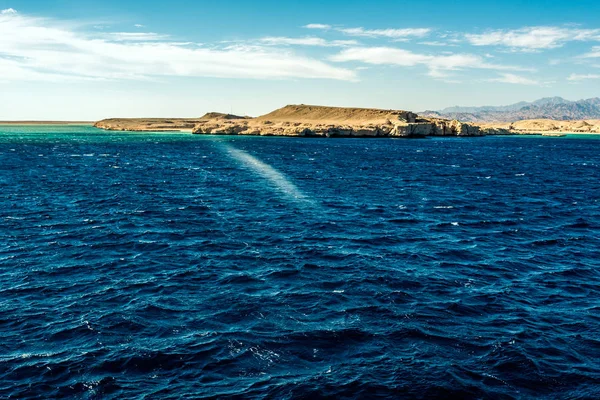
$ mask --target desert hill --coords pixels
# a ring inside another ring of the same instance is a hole
[[[417,115],[407,111],[360,108],[332,107],[308,105],[288,105],[259,117],[255,119],[262,121],[293,122],[298,121],[328,123],[344,123],[348,124],[357,123],[364,124],[368,123],[383,124],[393,120],[404,120],[410,122],[416,122]]]
[[[191,131],[194,127],[197,124],[203,120],[203,118],[185,119],[187,118],[111,118],[96,122],[94,126],[101,129],[117,131]]]
[[[368,137],[407,137],[437,135],[442,136],[449,136],[468,135],[473,136],[486,134],[475,125],[441,119],[429,118],[420,118],[410,111],[318,106],[317,105],[289,105],[259,117],[250,119],[224,120],[220,118],[198,122],[192,133],[202,134],[276,135],[281,136]]]
[[[163,131],[186,130],[198,134],[230,134],[296,136],[304,136],[381,137],[406,137],[436,135],[441,136],[458,136],[462,135],[477,136],[489,133],[501,133],[490,130],[483,132],[476,125],[435,118],[421,118],[410,111],[318,106],[310,105],[289,105],[267,114],[254,118],[212,112],[196,119],[159,119],[153,118],[121,119],[109,119],[96,122],[95,127],[110,130],[151,131]]]
[[[289,105],[255,118],[212,112],[198,118],[189,119],[175,118],[168,119],[152,118],[122,119],[109,119],[96,122],[95,127],[109,130],[140,131],[186,131],[198,134],[304,136],[343,137],[412,137],[435,136],[468,136],[572,132],[579,133],[600,133],[600,119],[593,119],[577,121],[561,121],[546,119],[523,120],[514,122],[469,123],[434,117],[423,117],[409,111],[305,105]]]
[[[187,131],[191,131],[200,122],[211,120],[230,120],[245,119],[250,118],[230,114],[214,112],[210,112],[198,118],[112,118],[99,121],[94,124],[95,127],[108,130],[121,131]]]
[[[208,112],[199,119],[204,120],[220,119],[229,120],[244,119],[248,119],[251,117],[243,116],[239,116],[231,114],[222,113],[216,112]]]

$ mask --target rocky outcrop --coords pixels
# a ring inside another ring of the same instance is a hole
[[[525,120],[508,123],[491,123],[481,124],[484,130],[506,131],[510,134],[531,134],[554,133],[572,133],[595,134],[600,134],[600,120],[565,121],[561,121],[546,119],[537,119],[535,120]]]
[[[102,120],[95,123],[94,126],[101,129],[117,131],[184,131],[192,131],[195,126],[204,121],[229,120],[233,121],[238,120],[249,119],[245,117],[229,114],[210,112],[199,118],[115,118]]]
[[[479,136],[483,134],[479,127],[471,124],[439,119],[424,119],[409,111],[314,106],[304,105],[289,105],[260,117],[252,119],[226,119],[219,116],[215,118],[200,121],[192,131],[196,134],[262,135],[285,136],[344,137],[414,137],[437,136]]]
[[[99,121],[94,124],[95,127],[107,130],[118,131],[191,131],[202,119],[169,119],[147,118],[114,118]]]
[[[185,131],[197,134],[287,136],[320,137],[414,137],[437,136],[470,136],[528,134],[540,134],[544,132],[565,132],[600,133],[600,120],[574,121],[536,120],[507,123],[487,123],[477,124],[433,117],[423,117],[409,111],[315,106],[305,105],[290,105],[262,116],[255,118],[213,112],[196,119],[159,119],[155,118],[121,119],[109,119],[96,122],[95,127],[109,130],[132,131]]]

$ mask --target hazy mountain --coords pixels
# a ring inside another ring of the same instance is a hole
[[[460,107],[458,106],[446,108],[438,111],[426,111],[419,113],[419,115],[452,119],[456,119],[461,121],[480,122],[491,121],[510,122],[529,119],[579,120],[586,119],[600,119],[600,98],[593,98],[576,101],[570,101],[560,97],[549,97],[537,100],[533,102],[521,102],[510,105],[504,106]]]

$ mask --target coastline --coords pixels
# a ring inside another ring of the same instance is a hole
[[[55,120],[43,121],[0,121],[0,126],[92,126],[99,129],[110,131],[158,133],[183,133],[188,134],[266,136],[362,138],[381,137],[406,137],[487,136],[529,136],[562,137],[569,135],[600,135],[600,126],[591,121],[581,121],[525,120],[512,123],[501,123],[493,122],[477,124],[445,119],[422,117],[409,111],[299,105],[289,105],[265,115],[254,118],[211,112],[199,118],[112,118],[96,122],[84,121],[59,121]]]
[[[302,104],[298,105],[289,105],[255,118],[251,117],[211,112],[197,119],[170,119],[148,118],[126,119],[108,119],[97,122],[94,126],[101,129],[120,131],[154,131],[191,129],[192,134],[219,135],[295,136],[295,137],[413,137],[440,136],[484,136],[490,132],[508,134],[506,130],[490,129],[482,130],[479,126],[454,120],[448,120],[433,118],[423,118],[410,111],[363,108],[318,106]]]
[[[316,106],[300,104],[286,106],[258,117],[239,116],[214,112],[210,112],[199,118],[112,118],[99,121],[93,125],[98,128],[111,131],[152,132],[180,132],[209,135],[287,136],[292,137],[339,137],[343,138],[358,137],[423,137],[474,136],[537,135],[551,137],[560,137],[570,134],[589,135],[600,134],[600,125],[591,120],[581,121],[528,120],[511,123],[471,123],[432,117],[422,117],[410,111],[363,108]]]

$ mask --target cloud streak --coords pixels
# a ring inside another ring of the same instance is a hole
[[[496,30],[490,31],[480,34],[466,34],[465,37],[468,42],[475,46],[501,46],[510,48],[521,51],[536,51],[557,48],[564,46],[566,42],[577,41],[583,42],[588,41],[600,41],[600,29],[582,29],[551,26],[539,26],[535,27],[529,27],[513,30]]]
[[[390,28],[384,29],[366,29],[362,27],[347,28],[341,27],[332,27],[331,25],[319,24],[309,24],[304,26],[304,28],[310,29],[333,30],[344,34],[348,36],[373,38],[406,39],[412,37],[421,38],[427,36],[432,30],[428,28],[414,28],[394,29]]]
[[[354,40],[333,40],[329,41],[322,38],[316,37],[290,38],[291,37],[266,37],[259,40],[262,44],[271,45],[293,45],[308,46],[331,47],[338,47],[353,46],[358,45],[358,42]]]
[[[595,80],[600,79],[600,74],[571,74],[567,79],[568,81],[577,82],[587,80]]]
[[[416,53],[405,49],[386,47],[355,47],[353,48],[345,49],[330,58],[335,62],[348,62],[353,61],[376,65],[390,65],[404,67],[412,67],[420,65],[426,66],[429,70],[428,75],[437,78],[443,78],[447,76],[449,71],[453,71],[465,69],[479,69],[502,70],[522,71],[527,69],[521,67],[488,63],[482,57],[471,54],[451,54],[433,55]]]
[[[591,51],[580,57],[582,58],[600,58],[600,46],[594,46]]]
[[[113,33],[109,33],[105,35],[107,40],[118,41],[138,41],[143,42],[162,41],[169,40],[169,35],[161,35],[156,33],[150,32],[115,32]]]
[[[494,82],[514,84],[523,85],[533,85],[538,86],[542,84],[537,80],[510,73],[503,73],[497,78],[489,79],[488,82]]]
[[[308,24],[304,26],[303,27],[303,28],[310,29],[318,29],[325,30],[333,28],[330,26],[332,25],[314,23],[312,24]]]
[[[381,37],[395,39],[413,37],[417,37],[419,38],[427,36],[431,30],[428,28],[418,28],[396,29],[374,29],[370,30],[360,27],[356,28],[341,28],[336,30],[350,36],[367,37],[374,38]]]
[[[222,48],[209,48],[193,43],[180,43],[169,41],[166,36],[148,32],[85,33],[71,28],[69,23],[53,20],[30,17],[9,9],[0,12],[0,78],[4,81],[34,80],[39,81],[128,79],[152,79],[169,76],[268,79],[288,79],[303,78],[345,80],[357,80],[356,72],[287,50],[263,46],[238,46]]]

